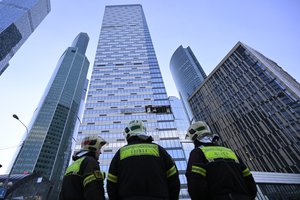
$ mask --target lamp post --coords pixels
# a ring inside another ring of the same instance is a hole
[[[7,190],[9,185],[10,187],[12,184],[12,182],[9,182],[9,179],[11,175],[13,167],[15,164],[18,156],[17,156],[14,161],[12,166],[7,177],[7,178],[4,183],[4,187],[1,189],[0,194],[0,199],[5,199]],[[26,135],[25,140],[27,136],[28,136],[29,132],[27,127],[19,118],[16,114],[13,114],[13,118],[17,119],[26,129]],[[24,143],[24,141],[22,141],[21,147],[19,152],[21,151]]]
[[[17,119],[26,129],[27,134],[27,136],[29,132],[27,127],[19,118],[16,114],[13,114],[13,118]]]
[[[29,133],[27,126],[22,122],[16,114],[13,114],[13,118],[17,119],[26,129],[26,135],[24,140],[22,141],[19,153],[20,153],[23,147],[25,140],[27,137]],[[8,177],[11,175],[13,166],[14,166],[16,161],[18,157],[18,154],[16,158],[14,161],[11,169],[9,173]]]

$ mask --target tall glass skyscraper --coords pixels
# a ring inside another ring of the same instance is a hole
[[[76,38],[71,46],[64,52],[59,61],[37,109],[34,114],[29,129],[29,133],[23,144],[14,164],[12,168],[12,174],[33,173],[37,173],[49,179],[53,184],[53,195],[58,194],[62,178],[71,156],[71,148],[73,137],[75,126],[78,120],[78,115],[81,103],[83,102],[83,96],[86,85],[86,80],[89,64],[85,54],[89,39],[87,33],[80,33]]]
[[[50,0],[0,0],[0,76],[8,66],[8,62],[41,22],[46,16],[50,11]]]
[[[193,115],[189,104],[188,99],[204,80],[207,77],[205,73],[197,59],[193,53],[190,47],[184,48],[180,45],[173,54],[171,58],[170,65],[170,70],[172,74],[177,89],[180,96],[181,102],[182,100],[187,116],[188,114],[189,121],[193,120]]]
[[[174,116],[177,129],[177,130],[180,134],[180,138],[183,139],[185,138],[186,132],[189,126],[190,126],[190,122],[188,119],[186,114],[184,110],[183,102],[178,98],[174,96],[170,96],[169,99],[171,106],[172,112]]]
[[[240,42],[238,42],[230,52],[191,96],[189,100],[196,120],[206,120],[214,132],[218,133],[224,145],[233,148],[251,169],[251,170],[269,172],[300,173],[300,85],[297,81],[274,62],[250,47]]]
[[[175,121],[177,128],[178,134],[180,138],[181,143],[183,148],[186,160],[188,161],[189,156],[192,149],[194,149],[194,145],[192,141],[188,139],[185,138],[188,128],[190,125],[190,121],[189,121],[184,109],[183,102],[178,98],[174,96],[170,96],[169,98],[173,115],[174,115]]]
[[[143,120],[147,128],[147,132],[154,137],[155,142],[163,146],[173,157],[179,170],[181,182],[183,186],[181,198],[188,197],[186,190],[186,180],[184,175],[184,171],[186,167],[186,162],[175,124],[174,119],[159,67],[142,7],[141,5],[119,5],[115,6],[106,6],[99,39],[92,75],[88,92],[87,100],[83,119],[77,139],[77,149],[79,149],[82,138],[89,135],[98,135],[108,140],[109,144],[104,150],[100,157],[100,166],[102,171],[108,171],[109,165],[112,158],[119,148],[123,146],[127,143],[123,134],[123,130],[131,120],[138,119]]]

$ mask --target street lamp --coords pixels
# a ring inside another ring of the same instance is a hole
[[[8,182],[12,172],[12,169],[15,164],[18,157],[19,156],[17,156],[14,161],[11,169],[10,170],[6,180],[5,181],[3,185],[5,186],[2,189],[1,187],[0,195],[0,199],[4,199],[6,197],[6,193],[9,186],[12,186],[13,183],[12,182]],[[26,129],[26,134],[27,132],[26,137],[27,137],[29,133],[27,126],[22,122],[16,114],[13,114],[13,118],[17,119]],[[20,151],[19,152],[21,151],[24,143],[24,140],[21,145]]]
[[[27,133],[27,136],[29,132],[27,127],[19,118],[16,114],[13,114],[13,118],[17,119],[26,129]]]
[[[21,146],[19,152],[20,153],[23,147],[25,140],[27,137],[29,133],[27,126],[22,122],[16,114],[13,114],[13,118],[17,119],[26,129],[26,135],[24,140],[22,141]],[[16,161],[18,157],[18,155],[14,161],[13,165],[11,166],[13,167],[14,166]],[[10,176],[12,172],[12,168],[11,169],[9,173],[8,178]]]

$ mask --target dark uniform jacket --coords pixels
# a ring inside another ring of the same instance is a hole
[[[251,200],[255,198],[257,191],[255,182],[251,173],[249,170],[231,149],[220,146],[217,146],[213,144],[202,144],[196,141],[196,148],[191,151],[188,163],[186,174],[188,185],[188,191],[192,200]]]
[[[165,149],[156,144],[152,143],[152,137],[148,137],[145,141],[135,136],[133,136],[128,139],[128,145],[120,148],[113,158],[110,165],[107,181],[107,191],[110,200],[121,200],[125,199],[130,200],[152,200],[165,199],[178,200],[180,185],[178,172],[175,163]]]
[[[95,157],[93,152],[89,152],[81,156],[77,156],[73,157],[74,162],[67,168],[63,181],[61,190],[60,195],[60,200],[103,200],[106,198],[104,197],[103,178],[102,174],[100,171],[99,164]],[[83,152],[80,152],[76,155],[79,155]]]

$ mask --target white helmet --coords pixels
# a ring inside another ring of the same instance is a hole
[[[96,152],[102,148],[106,143],[107,145],[107,141],[105,141],[102,137],[98,136],[88,136],[84,138],[81,143],[81,149],[84,150],[95,152]]]
[[[218,137],[217,136],[212,134],[210,129],[206,122],[202,121],[198,121],[194,123],[189,126],[186,136],[186,138],[188,138],[193,141],[198,140],[201,142],[208,143],[213,141],[214,137]]]
[[[131,121],[130,121],[128,125],[124,130],[124,134],[126,138],[128,138],[132,136],[138,136],[143,135],[147,136],[146,129],[142,120],[133,120]]]

